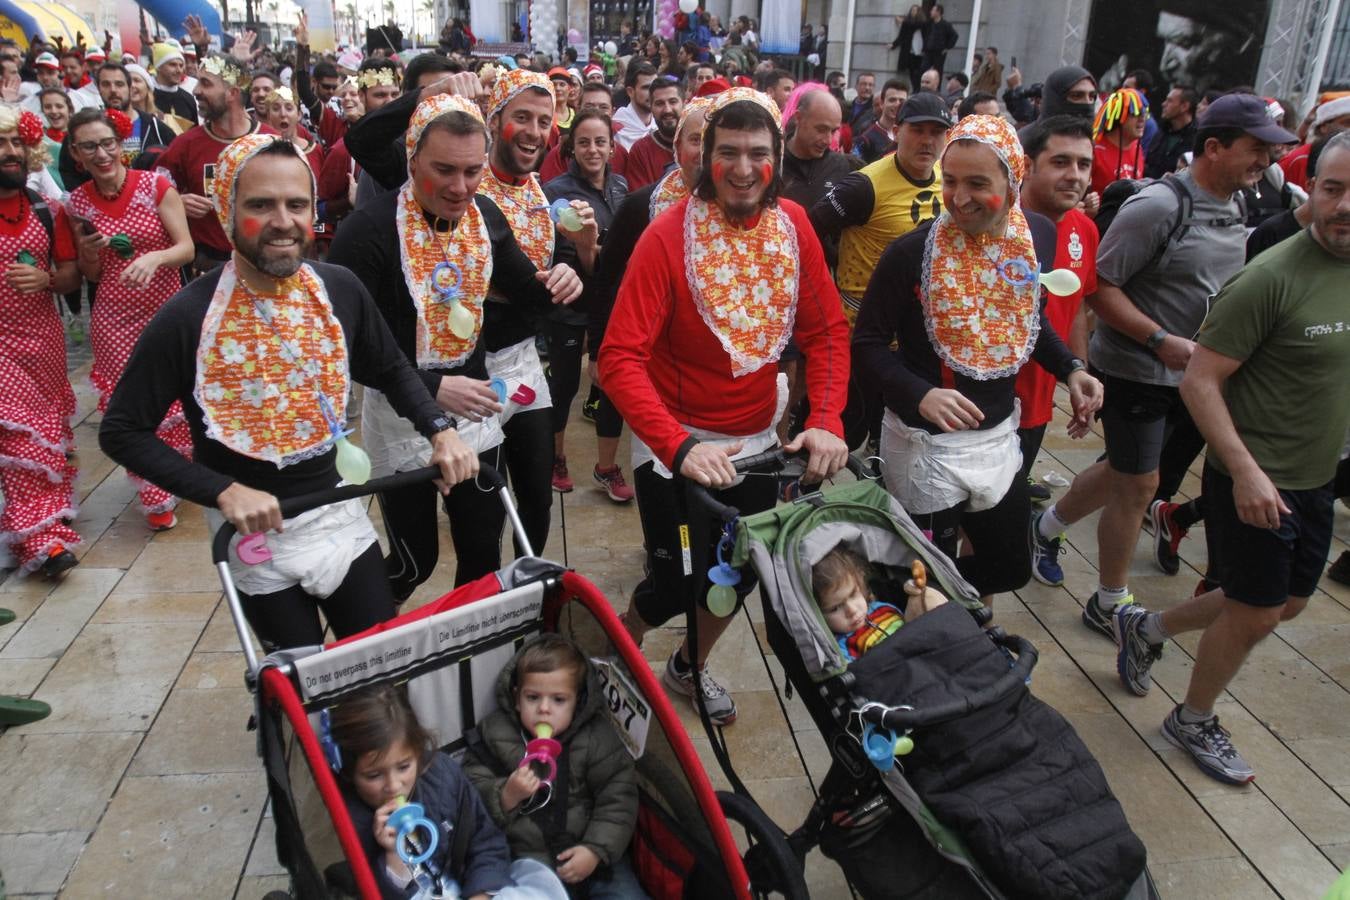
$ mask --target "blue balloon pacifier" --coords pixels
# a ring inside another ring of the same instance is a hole
[[[880,772],[890,771],[894,767],[895,757],[908,755],[914,748],[913,740],[906,733],[897,737],[892,729],[883,727],[866,721],[863,726],[862,746],[867,757]]]
[[[999,273],[1004,280],[1016,287],[1023,287],[1035,283],[1039,275],[1039,267],[1034,267],[1026,260],[1022,258],[1012,258],[999,263]]]
[[[740,582],[741,578],[739,571],[726,562],[726,557],[734,548],[734,522],[729,522],[724,525],[722,536],[716,547],[717,564],[708,570],[707,575],[712,584],[707,593],[707,609],[715,615],[724,618],[732,614],[736,608],[737,597],[734,587]]]
[[[449,261],[443,261],[434,267],[431,277],[431,284],[439,296],[439,302],[447,303],[458,299],[463,278],[462,271],[457,264]]]
[[[439,842],[439,832],[435,824],[426,817],[424,807],[418,803],[403,802],[387,819],[388,826],[396,830],[395,847],[401,860],[410,867],[417,866],[431,858],[435,851]],[[425,839],[419,841],[415,835],[424,831],[427,835]]]
[[[508,396],[505,382],[500,378],[494,377],[489,382],[489,387],[493,390],[497,397],[498,403],[505,406]]]

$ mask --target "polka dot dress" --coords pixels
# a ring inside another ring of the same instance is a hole
[[[160,267],[145,288],[122,281],[122,273],[140,256],[170,248],[173,243],[158,214],[158,204],[170,185],[162,174],[129,169],[121,193],[112,201],[100,196],[93,181],[87,182],[72,192],[68,205],[72,212],[92,219],[101,235],[125,235],[132,241],[133,257],[123,259],[110,245],[100,250],[101,273],[90,321],[90,340],[95,360],[89,378],[100,395],[99,410],[103,413],[140,335],[158,309],[182,287],[178,268]],[[170,446],[190,459],[191,442],[180,405],[176,401],[157,433]],[[141,503],[146,512],[162,512],[173,508],[178,501],[174,496],[128,472],[139,489]]]
[[[0,537],[26,571],[39,567],[52,549],[77,545],[81,538],[63,520],[74,516],[73,487],[75,471],[65,458],[73,437],[68,423],[76,404],[66,373],[65,335],[51,291],[21,292],[0,277],[0,411],[0,486],[6,501],[0,517]],[[49,233],[25,202],[18,207],[27,212],[18,225],[0,229],[0,264],[9,265],[26,251],[41,269],[50,268]]]

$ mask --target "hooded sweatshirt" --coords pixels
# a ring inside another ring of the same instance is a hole
[[[1041,106],[1037,121],[1043,120],[1055,115],[1070,115],[1082,117],[1091,122],[1096,110],[1095,103],[1071,103],[1066,96],[1071,87],[1084,78],[1090,78],[1096,85],[1096,79],[1085,69],[1079,66],[1071,65],[1059,68],[1050,73],[1043,85]],[[1029,125],[1019,130],[1019,136],[1024,144]]]
[[[480,741],[471,741],[463,768],[495,821],[505,830],[513,857],[530,857],[554,869],[558,852],[580,844],[596,852],[603,866],[616,862],[626,852],[636,824],[638,797],[634,761],[603,711],[603,702],[597,679],[589,664],[571,724],[554,738],[563,745],[552,799],[540,808],[525,813],[528,801],[505,813],[501,805],[501,789],[524,755],[527,737],[515,708],[514,679],[520,653],[501,672],[495,689],[499,708],[490,713],[479,726]],[[597,868],[595,876],[602,876],[603,868]]]

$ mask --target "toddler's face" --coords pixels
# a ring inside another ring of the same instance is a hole
[[[847,578],[829,587],[817,600],[827,626],[837,635],[852,633],[863,625],[866,618],[868,603],[865,589],[856,578]]]
[[[576,672],[568,667],[549,672],[525,674],[522,679],[516,695],[516,710],[526,731],[533,735],[538,724],[546,723],[552,726],[555,737],[570,726],[577,705]]]
[[[360,756],[353,772],[353,784],[360,799],[372,809],[378,809],[399,795],[410,797],[418,776],[420,753],[403,739],[392,743],[384,752],[372,751]]]

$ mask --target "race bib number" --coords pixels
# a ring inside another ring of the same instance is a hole
[[[599,677],[604,706],[617,732],[634,760],[641,758],[644,751],[652,714],[651,707],[623,670],[609,658],[592,658],[591,662]]]

